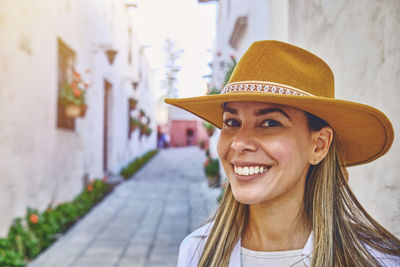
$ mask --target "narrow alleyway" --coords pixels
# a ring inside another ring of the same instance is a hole
[[[54,245],[28,266],[33,267],[95,267],[176,266],[179,244],[187,234],[202,224],[216,206],[216,199],[220,191],[219,189],[209,189],[202,167],[205,159],[205,153],[196,147],[162,150],[130,180],[121,184],[104,200],[97,206]]]

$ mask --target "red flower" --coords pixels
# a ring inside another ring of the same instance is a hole
[[[78,90],[77,83],[75,83],[75,82],[71,84],[72,89],[74,90]]]
[[[91,184],[90,183],[87,187],[88,192],[89,191],[92,191],[93,189],[93,185]]]
[[[231,60],[235,60],[235,59],[234,55],[231,54],[230,56]]]
[[[33,224],[37,224],[39,220],[39,216],[36,214],[31,214],[29,217],[29,221]]]
[[[81,90],[75,89],[74,89],[73,93],[75,97],[80,97],[82,93]]]
[[[102,179],[103,182],[107,182],[108,178],[107,176],[104,176]]]
[[[86,83],[84,83],[84,87],[87,88],[89,85]]]

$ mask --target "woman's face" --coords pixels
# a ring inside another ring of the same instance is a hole
[[[313,133],[309,130],[304,112],[297,109],[281,105],[258,102],[230,102],[225,105],[223,116],[224,122],[218,142],[218,153],[230,183],[234,197],[238,201],[245,204],[252,204],[265,203],[280,200],[298,198],[303,196],[306,176],[310,162],[313,162],[315,147]]]

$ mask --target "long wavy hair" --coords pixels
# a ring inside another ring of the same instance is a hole
[[[333,266],[337,267],[354,266],[378,266],[382,265],[370,251],[376,251],[388,255],[400,255],[400,241],[372,218],[360,204],[347,184],[348,177],[340,144],[338,138],[335,134],[326,157],[317,165],[311,165],[307,174],[305,186],[303,206],[303,212],[306,222],[312,229],[314,239],[311,266]],[[231,254],[234,247],[246,228],[249,216],[249,206],[236,201],[228,184],[225,190],[225,194],[217,211],[213,218],[214,223],[211,229],[199,262],[200,267],[219,267],[228,266]],[[305,112],[307,118],[308,126],[311,131],[318,131],[329,124],[312,114]]]

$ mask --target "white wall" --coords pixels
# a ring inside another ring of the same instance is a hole
[[[400,16],[400,2],[396,0],[381,1],[373,0],[336,1],[320,0],[274,0],[254,1],[222,0],[219,3],[219,20],[215,49],[224,50],[234,54],[239,58],[253,41],[264,39],[273,39],[291,42],[315,53],[330,65],[335,75],[336,98],[344,99],[369,104],[383,111],[393,123],[395,134],[395,139],[391,150],[383,157],[371,163],[362,166],[349,168],[351,188],[369,213],[392,232],[400,237],[400,164],[400,140],[396,137],[400,130],[400,115],[398,111],[400,66]],[[232,51],[228,42],[236,17],[245,14],[249,17],[248,28],[237,50]],[[235,7],[230,18],[226,16],[228,2]],[[218,82],[218,69],[214,68],[217,73],[213,78]],[[215,57],[214,65],[220,59]]]
[[[400,2],[396,0],[378,1],[355,0],[351,1],[340,0],[336,1],[301,1],[290,1],[290,41],[311,50],[324,59],[331,67],[335,75],[336,98],[349,100],[371,105],[383,111],[389,118],[394,126],[395,138],[392,148],[385,156],[371,163],[357,167],[349,167],[350,179],[350,185],[363,205],[372,216],[398,236],[400,236],[400,164],[400,141],[398,137],[400,130],[400,117],[398,103],[400,96],[399,84],[400,70],[400,33],[399,29],[400,21]]]
[[[24,215],[27,206],[43,209],[48,205],[70,200],[83,189],[83,177],[86,172],[90,178],[103,177],[103,123],[104,95],[103,80],[106,79],[113,84],[111,95],[109,155],[109,171],[118,172],[122,166],[137,156],[156,147],[156,133],[154,119],[152,137],[143,137],[140,141],[136,135],[128,140],[128,97],[134,94],[129,80],[138,79],[139,68],[144,74],[136,93],[139,98],[139,103],[153,119],[152,73],[143,56],[139,52],[141,45],[135,34],[129,13],[124,6],[124,2],[112,0],[99,1],[59,0],[24,1],[2,0],[0,10],[0,176],[0,236],[5,234],[13,218]],[[83,76],[92,83],[87,95],[87,101],[89,108],[85,117],[76,119],[76,131],[57,128],[58,53],[57,38],[61,38],[76,54],[76,69],[81,72],[90,69],[90,73]],[[98,44],[109,44],[118,51],[114,64],[110,66]],[[128,27],[132,27],[132,42],[134,53],[132,66],[127,63],[128,37]]]

